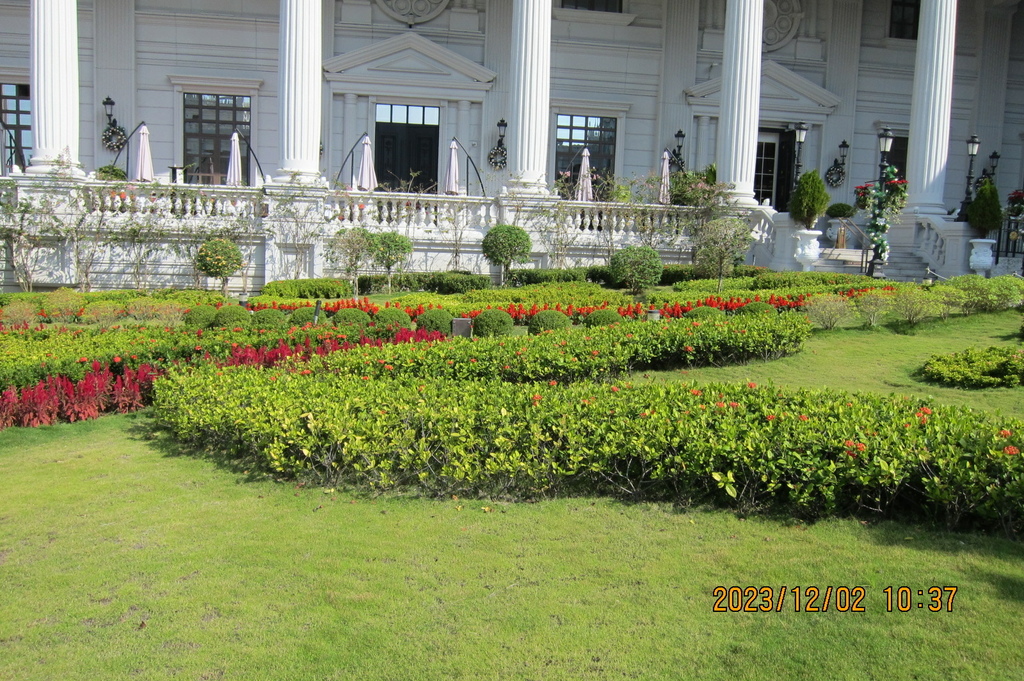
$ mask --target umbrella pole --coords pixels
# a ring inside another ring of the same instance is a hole
[[[131,139],[142,126],[145,125],[145,121],[141,121],[126,138],[126,144],[119,149],[112,164],[116,166],[122,151],[127,147],[129,147]],[[129,160],[126,156],[126,176],[128,173],[128,166]]]
[[[480,174],[477,166],[469,153],[457,138],[453,137],[453,141],[455,141],[459,148],[461,148],[466,154],[468,165],[471,164],[474,170],[481,188],[481,192],[484,198],[488,198],[487,197],[482,178]],[[468,193],[468,166],[467,168],[467,195]]]
[[[368,133],[364,132],[354,144],[353,144],[340,167],[335,180],[336,185],[340,184],[340,178],[346,163],[347,163],[353,158],[356,147],[362,142],[363,138],[368,137]]]

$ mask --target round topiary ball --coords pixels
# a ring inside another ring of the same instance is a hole
[[[616,310],[605,308],[596,310],[583,319],[583,324],[589,327],[606,326],[624,321],[622,317]]]
[[[388,339],[393,338],[398,330],[404,328],[411,328],[412,324],[410,316],[402,310],[395,308],[381,308],[372,318],[372,324],[364,331],[372,338]]]
[[[225,327],[229,328],[240,327],[248,327],[251,321],[251,315],[247,309],[238,305],[223,305],[217,312],[213,324],[216,327]]]
[[[612,277],[635,294],[641,293],[644,289],[656,286],[660,281],[663,271],[663,267],[660,256],[656,250],[648,246],[627,246],[613,254],[609,263]]]
[[[561,311],[555,310],[544,310],[534,315],[531,319],[528,326],[528,330],[531,335],[536,335],[548,330],[560,329],[571,326],[571,319]]]
[[[183,322],[185,326],[193,328],[210,328],[213,324],[218,311],[214,306],[206,305],[200,305],[192,308],[184,315]]]
[[[315,310],[314,306],[305,306],[294,310],[289,317],[289,322],[293,325],[298,326],[302,326],[313,322]],[[325,313],[321,311],[320,321],[322,322],[326,317]]]
[[[514,325],[514,321],[511,315],[503,310],[497,309],[486,309],[474,318],[473,323],[473,331],[475,336],[494,336],[507,335],[511,333]]]
[[[734,310],[734,315],[778,314],[776,308],[768,303],[761,301],[754,301]]]
[[[446,335],[450,335],[452,330],[452,321],[454,318],[450,313],[442,309],[430,309],[419,315],[416,320],[416,326],[418,330],[441,332]]]
[[[706,306],[700,306],[695,308],[694,308],[688,312],[684,313],[684,317],[702,319],[717,319],[726,317],[725,312],[717,308]]]
[[[337,311],[332,320],[334,325],[340,327],[354,327],[360,332],[364,332],[370,324],[371,320],[370,315],[361,309],[353,308],[346,308]]]
[[[406,328],[411,328],[412,322],[410,315],[400,308],[382,308],[374,315],[372,320],[375,326],[379,327]]]
[[[263,308],[252,313],[250,326],[254,328],[270,329],[283,325],[287,317],[284,311],[273,308]]]

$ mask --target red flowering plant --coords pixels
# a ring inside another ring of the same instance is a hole
[[[1006,211],[1007,215],[1014,217],[1019,217],[1024,215],[1024,189],[1019,189],[1010,193],[1007,200],[1007,207]]]

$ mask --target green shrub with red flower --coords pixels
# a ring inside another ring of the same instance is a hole
[[[857,208],[867,211],[871,217],[865,229],[877,253],[883,260],[887,259],[888,249],[887,233],[892,221],[898,217],[906,205],[908,197],[908,188],[907,181],[898,177],[897,169],[890,165],[884,169],[882,183],[869,183],[855,187],[856,203]]]
[[[1013,190],[1008,196],[1007,203],[1006,214],[1011,217],[1019,217],[1024,214],[1024,189]]]
[[[525,498],[555,494],[613,494],[686,503],[711,502],[747,511],[772,509],[812,518],[840,514],[941,520],[953,526],[978,525],[1024,531],[1024,461],[1019,454],[1024,421],[898,397],[740,385],[630,384],[555,379],[519,384],[498,380],[469,380],[461,375],[393,377],[397,363],[356,373],[312,370],[308,375],[292,365],[265,371],[250,367],[175,371],[156,385],[155,416],[181,440],[256,462],[273,475],[312,471],[327,479],[381,486],[411,485],[433,494],[489,494]]]

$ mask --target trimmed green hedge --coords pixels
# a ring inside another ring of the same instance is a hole
[[[1007,347],[990,347],[986,349],[978,348],[970,348],[961,352],[942,355],[934,355],[927,361],[922,369],[922,375],[927,380],[963,388],[973,389],[997,387],[1018,387],[1024,384],[1024,347],[1011,348]]]
[[[1024,421],[897,397],[739,385],[652,384],[636,386],[592,382],[513,384],[501,381],[410,377],[406,380],[330,373],[201,366],[195,372],[177,372],[156,383],[155,416],[181,440],[257,463],[270,472],[294,474],[311,468],[326,477],[383,487],[413,485],[434,494],[498,494],[524,498],[557,493],[614,495],[727,505],[743,510],[778,509],[806,518],[852,513],[945,520],[950,526],[980,524],[1013,532],[1024,529],[1024,461],[1019,454]]]
[[[351,284],[347,281],[333,278],[321,278],[317,279],[283,280],[267,283],[262,289],[261,296],[274,298],[327,299],[343,298],[352,296]]]

